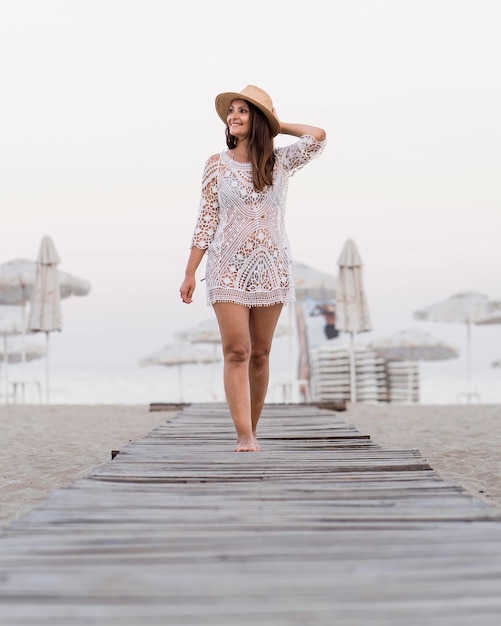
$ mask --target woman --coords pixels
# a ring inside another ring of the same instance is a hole
[[[258,87],[250,85],[240,92],[222,93],[216,97],[216,111],[226,125],[227,151],[213,155],[206,161],[203,175],[200,207],[184,278],[180,290],[182,301],[191,304],[196,284],[195,273],[204,255],[208,251],[206,269],[207,301],[214,309],[220,329],[224,359],[224,387],[229,408],[237,434],[237,452],[260,450],[256,435],[257,425],[264,405],[269,379],[269,357],[274,331],[283,306],[295,301],[292,273],[292,260],[284,223],[287,189],[290,176],[323,151],[326,135],[323,129],[307,125],[284,123],[279,120],[269,95]],[[280,133],[290,135],[301,139],[287,147],[274,148],[273,138]]]

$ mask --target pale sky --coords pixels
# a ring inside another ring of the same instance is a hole
[[[423,324],[413,320],[411,312],[463,290],[476,290],[501,299],[501,85],[499,78],[501,3],[496,0],[310,0],[296,8],[287,0],[232,3],[218,1],[177,3],[155,0],[0,0],[0,263],[19,257],[35,258],[43,235],[50,234],[62,259],[61,268],[93,283],[89,296],[63,301],[63,331],[55,343],[55,360],[129,359],[133,361],[167,344],[172,333],[210,316],[202,282],[193,305],[183,305],[178,295],[198,207],[202,169],[207,156],[225,149],[224,128],[213,107],[218,92],[238,90],[253,82],[269,92],[282,120],[315,124],[328,130],[328,146],[323,156],[293,177],[289,190],[288,231],[294,258],[333,274],[345,239],[353,237],[365,263],[365,283],[376,337]],[[482,330],[490,356],[501,358],[501,326]],[[278,137],[280,145],[294,139]]]

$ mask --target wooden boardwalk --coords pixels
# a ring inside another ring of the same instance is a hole
[[[145,438],[131,442],[113,460],[66,488],[55,491],[47,500],[4,530],[0,537],[0,625],[5,626],[119,625],[132,626],[445,626],[499,626],[501,622],[501,515],[493,508],[440,478],[416,450],[384,449],[345,422],[344,415],[310,405],[271,405],[264,408],[261,431],[262,453],[235,454],[232,422],[223,403],[182,407],[172,420],[155,429]]]

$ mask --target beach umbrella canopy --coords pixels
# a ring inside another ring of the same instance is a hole
[[[219,326],[216,317],[208,318],[189,328],[179,331],[174,334],[174,337],[181,342],[185,341],[196,344],[202,343],[213,344],[221,344],[221,338]],[[275,331],[275,336],[279,337],[289,334],[289,329],[282,324],[278,324]]]
[[[180,394],[180,401],[183,402],[184,395],[183,390],[182,366],[188,364],[209,363],[213,363],[221,360],[221,356],[213,353],[201,346],[185,341],[179,341],[168,345],[154,353],[144,358],[139,361],[139,366],[143,367],[159,365],[168,367],[175,366],[178,368],[178,375]]]
[[[23,334],[24,330],[22,318],[19,307],[4,305],[0,307],[0,337],[2,337],[3,343],[2,347],[3,351],[0,357],[3,363],[3,378],[5,401],[7,402],[8,373],[9,353],[10,355],[8,338],[15,335]]]
[[[141,366],[156,365],[162,365],[166,366],[179,365],[198,363],[210,363],[214,361],[214,357],[211,352],[199,346],[197,346],[187,341],[180,341],[168,345],[147,357],[141,359],[139,363]],[[220,360],[219,356],[216,360]]]
[[[0,265],[0,304],[5,305],[17,305],[24,306],[29,300],[31,294],[31,290],[36,277],[36,263],[32,260],[18,258]]]
[[[493,308],[491,312],[486,316],[476,321],[475,324],[480,325],[492,325],[501,324],[501,300],[496,300],[493,304]],[[491,363],[491,367],[496,368],[501,368],[501,359],[497,359]]]
[[[370,343],[369,347],[380,356],[391,361],[435,361],[451,359],[459,357],[459,351],[453,346],[438,339],[433,337],[430,333],[416,329],[406,329],[398,332],[390,336]]]
[[[355,364],[354,335],[372,330],[364,286],[363,275],[363,262],[356,245],[352,239],[348,239],[344,245],[338,260],[338,276],[336,298],[336,328],[341,331],[349,332],[351,341],[350,348],[350,393],[352,402],[356,402],[356,379]]]
[[[20,363],[24,366],[26,362],[42,358],[46,356],[46,347],[28,339],[27,341],[23,334],[22,341],[20,337],[4,337],[4,344],[3,351],[0,355],[0,361],[4,368],[4,388],[5,404],[8,404],[9,390],[8,385],[7,366]],[[22,388],[22,397],[24,402],[24,385]]]
[[[492,325],[501,324],[501,310],[493,310],[485,316],[473,322],[477,325]]]
[[[221,343],[221,339],[219,327],[216,318],[208,318],[191,327],[176,333],[175,334],[176,339],[193,343],[202,343],[217,344]]]
[[[453,323],[465,323],[463,324],[476,323],[490,314],[496,304],[487,297],[487,296],[479,292],[473,291],[464,291],[454,294],[446,299],[415,311],[413,315],[415,319],[438,322]]]
[[[21,363],[24,367],[25,362],[39,359],[46,356],[46,350],[44,346],[32,340],[26,340],[23,335],[23,340],[19,337],[14,337],[4,338],[4,347],[3,351],[0,355],[0,361],[3,365],[6,373],[8,365]],[[9,393],[7,375],[5,375],[5,404],[8,404]],[[22,397],[24,402],[24,390],[24,385],[22,388]],[[17,383],[13,381],[14,389]]]
[[[470,290],[471,291],[463,291],[452,295],[448,298],[415,311],[413,315],[415,319],[436,322],[464,324],[466,328],[466,352],[468,384],[469,388],[467,395],[472,397],[471,388],[471,325],[481,323],[498,310],[499,303],[491,300],[484,294],[479,292]]]
[[[19,338],[7,338],[5,349],[0,355],[0,360],[3,362],[12,364],[21,363],[23,359],[23,345],[19,340]],[[30,361],[42,358],[46,356],[46,347],[34,341],[27,340],[24,342],[25,358],[26,361]]]
[[[17,258],[0,265],[0,304],[15,305],[23,306],[30,301],[32,290],[36,281],[38,263],[30,259],[22,258]],[[71,296],[86,296],[90,291],[90,282],[58,269],[58,281],[60,296],[62,298],[67,298]]]
[[[322,302],[334,300],[336,292],[337,279],[335,275],[318,270],[300,261],[293,260],[293,272],[296,297],[297,301],[303,301],[309,298],[313,300]]]
[[[0,305],[0,335],[14,335],[21,334],[23,331],[21,310],[18,306]]]

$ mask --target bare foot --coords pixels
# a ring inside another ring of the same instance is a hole
[[[257,451],[261,451],[262,449],[262,448],[258,442],[258,441],[255,435],[254,436],[254,444],[256,448]]]
[[[234,450],[237,452],[256,452],[258,449],[255,442],[254,438],[249,439],[245,438],[247,439],[242,439],[237,442],[237,448]]]

